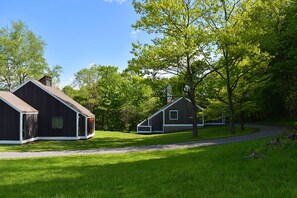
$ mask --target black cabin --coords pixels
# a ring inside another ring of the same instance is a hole
[[[45,140],[69,140],[88,139],[94,135],[95,127],[95,116],[87,109],[59,90],[53,87],[52,86],[51,77],[46,76],[38,81],[34,80],[30,80],[25,83],[15,90],[13,93],[21,99],[39,111],[38,118],[38,139]]]

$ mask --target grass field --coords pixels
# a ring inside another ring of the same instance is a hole
[[[29,159],[0,160],[0,197],[207,197],[229,197],[257,197],[261,198],[282,197],[297,197],[297,179],[296,175],[297,169],[297,142],[290,146],[265,152],[266,157],[261,159],[250,159],[246,157],[252,150],[266,146],[267,140],[261,140],[225,145],[191,149],[164,151],[145,152],[124,154],[79,156]]]
[[[148,134],[146,135],[133,133],[111,132],[97,131],[95,136],[89,140],[69,141],[38,141],[33,143],[21,145],[0,145],[0,152],[9,151],[45,151],[68,150],[80,150],[100,148],[108,148],[123,147],[132,146],[151,145],[173,143],[180,142],[184,142],[207,139],[221,138],[230,136],[247,134],[256,131],[250,128],[242,131],[238,128],[236,134],[231,135],[228,129],[228,126],[215,126],[211,127],[206,127],[199,129],[199,137],[193,138],[190,131],[186,132],[182,132],[166,134],[153,134],[155,135]]]

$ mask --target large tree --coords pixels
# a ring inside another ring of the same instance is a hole
[[[235,122],[234,113],[235,91],[241,79],[247,75],[258,71],[260,67],[267,65],[270,57],[266,52],[262,51],[259,45],[259,35],[264,34],[263,28],[253,23],[250,13],[257,6],[259,9],[262,5],[260,0],[256,1],[244,0],[230,1],[232,0],[218,0],[205,3],[209,9],[203,17],[208,24],[208,29],[212,34],[214,49],[213,54],[214,54],[213,58],[218,60],[217,64],[221,66],[222,68],[216,71],[224,85],[226,87],[229,117],[230,129],[231,133],[235,133],[234,120]]]
[[[35,35],[23,22],[20,21],[16,22],[12,22],[11,27],[4,27],[0,29],[0,87],[10,90],[21,84],[28,78],[33,78],[37,79],[42,77],[43,74],[50,70],[43,55],[44,53],[45,42],[40,37]]]
[[[204,25],[205,25],[201,18],[204,14],[205,10],[201,6],[203,1],[195,0],[189,0],[167,1],[162,0],[146,1],[135,1],[133,3],[136,13],[142,16],[133,26],[133,28],[156,34],[156,38],[152,40],[152,44],[146,44],[134,43],[132,53],[135,57],[129,63],[130,68],[141,70],[143,74],[156,75],[178,75],[186,87],[185,91],[192,103],[193,109],[193,126],[192,135],[197,137],[197,112],[195,91],[197,87],[203,80],[206,76],[214,70],[212,63],[208,58],[210,57],[209,48],[210,35]]]

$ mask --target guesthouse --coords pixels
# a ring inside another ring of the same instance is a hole
[[[137,133],[164,133],[181,131],[190,130],[192,129],[193,109],[191,101],[185,97],[180,97],[170,102],[158,111],[153,114],[149,117],[137,125]],[[217,120],[205,121],[202,112],[203,108],[197,104],[197,112],[201,112],[201,116],[197,119],[197,126],[200,127],[207,125],[225,125],[225,120],[222,115],[222,119]]]

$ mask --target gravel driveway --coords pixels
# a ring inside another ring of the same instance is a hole
[[[205,140],[189,142],[181,143],[177,143],[160,145],[140,146],[136,147],[114,148],[107,148],[87,150],[67,151],[59,151],[37,152],[0,152],[0,159],[25,158],[43,157],[62,156],[80,155],[99,154],[109,154],[124,153],[144,151],[168,150],[189,148],[207,146],[226,144],[245,141],[253,140],[267,137],[271,137],[280,135],[284,130],[284,128],[273,126],[256,125],[252,124],[253,125],[246,125],[246,127],[250,127],[259,129],[259,132],[241,136],[231,137],[219,139]]]

